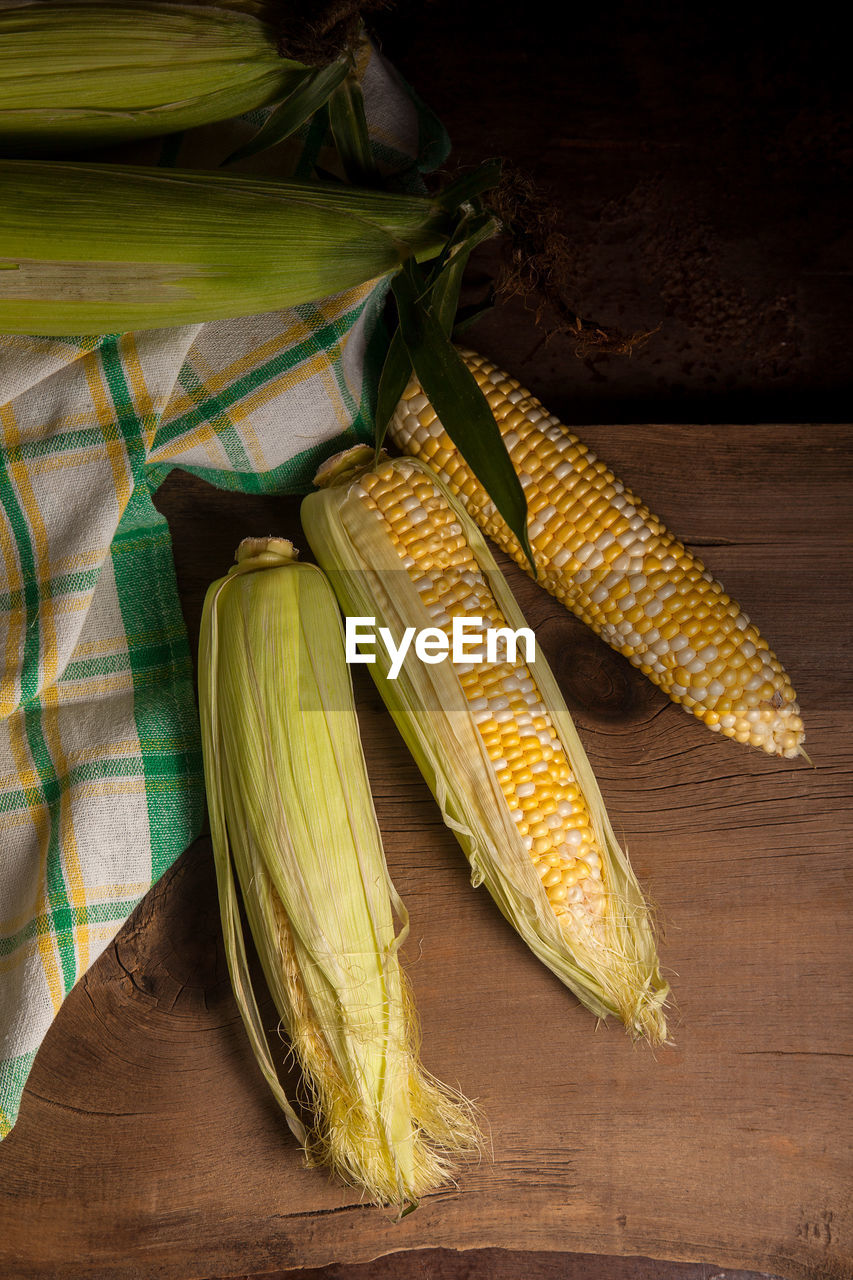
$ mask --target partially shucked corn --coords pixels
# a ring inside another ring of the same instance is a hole
[[[307,70],[300,62],[280,55],[274,30],[254,14],[236,11],[231,5],[159,3],[154,0],[80,0],[70,3],[51,0],[0,6],[0,148],[7,154],[60,153],[168,133],[233,117],[282,99],[289,94]]]
[[[789,759],[803,753],[804,730],[791,680],[757,628],[702,563],[615,476],[604,463],[516,381],[479,355],[463,350],[463,357],[490,405],[526,494],[529,515],[528,534],[540,583],[667,694],[716,732]],[[418,382],[412,378],[393,416],[388,432],[396,445],[432,467],[481,528],[527,572],[531,570],[524,553],[445,431]]]
[[[370,671],[403,737],[470,862],[474,884],[484,882],[504,915],[534,952],[597,1016],[617,1015],[632,1032],[658,1044],[666,1038],[664,1006],[668,988],[661,976],[648,909],[629,863],[616,840],[595,779],[553,675],[541,656],[525,661],[500,643],[491,661],[425,663],[411,653],[394,679],[387,646],[379,643]],[[524,618],[477,529],[426,467],[413,459],[384,459],[371,468],[372,451],[357,449],[324,465],[314,482],[330,486],[308,496],[302,506],[303,527],[317,559],[327,571],[345,614],[374,619],[399,643],[409,627],[452,637],[454,619],[466,619],[475,638],[495,628],[525,628]]]
[[[241,544],[232,573],[210,586],[204,605],[199,656],[199,692],[208,805],[227,955],[234,991],[260,1067],[311,1163],[323,1163],[374,1201],[406,1208],[449,1177],[455,1155],[476,1150],[478,1137],[469,1106],[429,1077],[418,1060],[413,1006],[396,952],[408,929],[407,914],[389,878],[364,764],[338,608],[330,586],[317,566],[296,564],[292,544],[280,539],[251,539]],[[271,993],[304,1078],[306,1093],[298,1110],[280,1084],[251,983],[234,877],[235,870],[252,936]]]
[[[435,256],[445,244],[451,219],[427,198],[370,191],[333,184],[263,181],[217,172],[44,161],[0,160],[0,332],[62,336],[156,328],[243,316],[317,300],[392,272],[410,255],[420,259]]]

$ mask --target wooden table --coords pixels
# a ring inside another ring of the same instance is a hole
[[[589,427],[582,434],[716,572],[772,641],[800,695],[813,765],[769,759],[713,735],[675,706],[513,567],[510,579],[557,672],[617,826],[660,912],[663,962],[675,992],[674,1045],[653,1053],[594,1021],[507,927],[485,892],[470,889],[465,863],[367,679],[355,680],[366,750],[391,872],[413,918],[405,957],[421,1018],[425,1064],[476,1100],[488,1125],[490,1151],[401,1223],[302,1165],[300,1154],[256,1069],[229,989],[220,938],[209,844],[200,839],[149,894],[108,951],[71,993],[35,1062],[16,1127],[0,1148],[0,1274],[20,1280],[175,1280],[244,1276],[369,1259],[403,1250],[444,1248],[634,1255],[763,1270],[791,1280],[847,1280],[853,1272],[850,1223],[850,714],[850,433],[838,426],[675,426]],[[275,530],[300,540],[296,502],[235,496],[175,474],[157,498],[172,523],[181,593],[194,644],[203,589],[227,565],[240,536]],[[511,363],[511,349],[485,352]]]

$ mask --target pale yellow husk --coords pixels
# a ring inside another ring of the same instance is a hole
[[[607,907],[598,937],[574,928],[570,918],[556,917],[510,813],[451,661],[427,666],[410,651],[396,680],[389,679],[389,655],[381,643],[376,644],[376,662],[367,668],[470,863],[474,885],[484,883],[500,909],[531,949],[597,1016],[617,1015],[632,1033],[659,1044],[667,1039],[665,1007],[669,989],[661,975],[650,912],[627,857],[618,844],[594,775],[551,670],[539,651],[529,666],[585,798],[603,863]],[[388,627],[397,644],[407,627],[430,628],[432,621],[381,522],[364,505],[354,490],[364,473],[355,450],[354,471],[337,477],[333,487],[308,495],[302,506],[303,527],[317,560],[324,567],[346,615],[375,618],[377,627]],[[505,620],[514,631],[527,625],[480,532],[458,506],[457,517]],[[455,505],[446,489],[427,468],[413,459],[382,460],[382,466],[409,467],[427,478]]]
[[[431,1078],[419,1062],[415,1013],[397,952],[408,930],[408,917],[387,870],[362,753],[338,609],[329,584],[316,566],[293,564],[289,544],[276,540],[244,549],[235,572],[212,585],[205,600],[199,656],[199,687],[206,784],[227,955],[235,994],[259,1064],[310,1163],[322,1163],[373,1202],[409,1209],[426,1193],[450,1179],[457,1157],[477,1151],[479,1136],[469,1103]],[[304,1097],[292,1101],[282,1088],[250,981],[234,874],[265,977],[305,1082]]]

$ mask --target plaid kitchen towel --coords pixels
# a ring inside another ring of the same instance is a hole
[[[378,317],[388,283],[383,280],[298,308],[235,321],[77,340],[0,337],[0,959],[0,1138],[14,1125],[23,1088],[39,1044],[73,984],[103,951],[146,890],[198,834],[203,814],[203,777],[190,654],[177,595],[168,528],[150,494],[172,468],[182,467],[218,485],[253,492],[304,491],[320,459],[370,433],[370,409],[383,352]],[[424,168],[439,163],[446,145],[440,130],[375,51],[365,50],[361,72],[375,157],[384,168],[413,176],[413,158]],[[166,141],[168,162],[211,167],[251,131],[252,119]],[[314,124],[298,140],[265,156],[265,172],[305,172],[334,162],[321,151],[325,131]]]

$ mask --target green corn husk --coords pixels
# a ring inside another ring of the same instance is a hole
[[[199,655],[199,694],[208,802],[226,949],[235,994],[258,1062],[310,1164],[324,1164],[375,1202],[406,1208],[449,1178],[454,1157],[478,1150],[479,1136],[468,1104],[429,1077],[418,1061],[413,1005],[396,953],[408,930],[408,917],[389,877],[368,784],[336,601],[328,582],[317,566],[295,564],[292,544],[280,539],[251,539],[239,547],[236,567],[209,588],[204,606]],[[236,871],[247,918],[269,989],[305,1079],[304,1121],[279,1082],[249,975],[234,877]]]
[[[37,0],[0,6],[0,148],[6,154],[54,154],[169,133],[229,118],[283,99],[307,74],[304,64],[280,55],[274,30],[254,14],[240,12],[226,5],[203,5],[127,0],[116,2]]]
[[[162,327],[236,317],[314,301],[397,270],[406,257],[430,258],[442,250],[454,219],[427,198],[361,190],[332,184],[261,181],[227,174],[112,165],[0,160],[0,332],[64,336]]]
[[[471,866],[474,885],[484,883],[504,916],[538,957],[599,1017],[618,1016],[632,1033],[658,1045],[666,1040],[665,1005],[669,988],[661,975],[649,910],[626,855],[619,846],[594,775],[553,674],[541,653],[527,664],[586,803],[602,865],[605,911],[595,928],[555,914],[504,797],[471,707],[450,659],[428,666],[410,650],[397,677],[391,679],[389,653],[377,638],[374,662],[367,668]],[[482,535],[434,473],[414,458],[383,459],[373,468],[373,451],[361,445],[324,465],[314,482],[331,486],[304,498],[301,513],[303,527],[314,554],[329,577],[345,615],[375,619],[398,643],[408,627],[419,631],[436,627],[385,524],[367,504],[363,478],[378,472],[384,485],[394,470],[412,478],[408,492],[425,479],[454,512],[460,537],[466,540],[508,627],[518,631],[526,622]],[[430,581],[455,571],[441,566],[431,548],[426,554],[434,563],[416,561],[417,543],[428,525],[421,497],[394,499],[417,507],[419,520],[410,545],[412,574],[425,574]],[[507,667],[483,662],[481,687]]]

